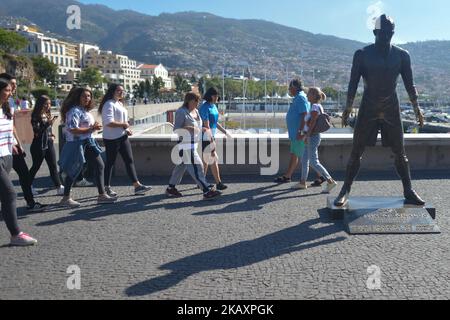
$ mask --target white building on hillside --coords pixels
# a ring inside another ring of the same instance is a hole
[[[137,68],[141,70],[141,75],[143,79],[148,79],[151,83],[153,79],[153,76],[160,77],[161,77],[163,81],[164,81],[165,89],[169,89],[169,90],[173,88],[172,80],[173,79],[169,77],[169,73],[168,71],[162,64],[156,65],[141,64]]]
[[[16,25],[16,31],[27,39],[29,42],[28,46],[22,52],[30,57],[35,56],[41,56],[46,58],[58,66],[58,73],[60,76],[60,82],[63,90],[70,90],[73,82],[78,76],[81,71],[80,66],[79,53],[79,49],[78,45],[46,36],[33,27],[22,26]]]
[[[143,81],[141,78],[141,71],[136,66],[137,64],[135,60],[130,60],[127,56],[114,54],[110,51],[102,51],[95,48],[90,48],[85,54],[83,60],[83,67],[94,67],[99,69],[103,74],[105,78],[111,82],[119,83],[123,85],[126,90],[130,92],[133,88],[133,86]]]
[[[92,49],[97,51],[101,51],[99,47],[95,45],[79,43],[78,46],[78,60],[79,58],[81,68],[85,68],[86,66],[85,60],[85,56],[88,51]]]

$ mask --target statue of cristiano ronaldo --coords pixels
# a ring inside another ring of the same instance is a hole
[[[400,106],[396,90],[398,77],[401,76],[413,107],[418,123],[423,127],[423,115],[418,103],[418,94],[414,84],[409,53],[391,43],[395,28],[394,20],[386,15],[383,15],[377,19],[374,32],[376,39],[375,43],[357,51],[354,56],[348,92],[346,107],[342,117],[343,126],[347,126],[352,109],[360,78],[364,79],[364,92],[354,131],[353,147],[348,165],[344,184],[340,193],[334,203],[338,207],[346,206],[348,200],[352,184],[358,173],[363,153],[367,146],[375,146],[379,132],[381,132],[383,147],[390,147],[395,155],[395,167],[402,181],[404,190],[405,204],[409,204],[422,206],[426,204],[412,188],[409,162],[405,152],[402,120],[401,119]]]

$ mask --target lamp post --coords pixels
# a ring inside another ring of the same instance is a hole
[[[222,109],[224,113],[224,117],[225,121],[224,120],[225,130],[226,128],[226,109],[225,92],[225,65],[222,70],[222,97],[224,109],[223,107]]]
[[[267,66],[265,62],[266,59],[264,47],[262,50],[264,67],[264,103],[265,121],[266,131],[268,130],[268,126],[267,111]]]
[[[55,105],[56,105],[57,93],[57,89],[58,83],[57,78],[57,74],[55,74],[55,80],[54,84],[55,88],[54,87],[55,92],[54,101],[55,101]]]
[[[313,82],[315,88],[316,86],[316,69],[313,69]],[[318,70],[317,69],[317,73],[319,73],[322,71]]]
[[[300,57],[301,74],[301,78],[303,81],[303,70],[304,72],[303,63],[303,50],[301,50]]]

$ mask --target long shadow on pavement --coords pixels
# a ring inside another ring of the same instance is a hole
[[[213,201],[192,200],[188,201],[167,203],[162,201],[167,200],[164,194],[146,196],[139,198],[134,198],[120,201],[115,204],[99,206],[95,205],[83,207],[72,212],[67,216],[44,222],[38,223],[37,226],[48,226],[78,221],[98,221],[102,218],[113,215],[134,214],[141,212],[151,213],[154,210],[162,209],[169,210],[176,210],[190,208],[207,208],[206,211],[194,214],[200,216],[213,214],[236,213],[260,211],[264,208],[264,204],[271,203],[284,200],[316,195],[317,194],[299,196],[295,195],[288,197],[279,197],[285,194],[289,194],[296,191],[292,189],[282,190],[269,190],[279,185],[273,185],[250,190],[245,190],[232,194],[225,194],[219,198]],[[228,202],[229,204],[225,209],[210,209]],[[189,195],[182,199],[196,198],[196,195]],[[248,200],[244,203],[238,202],[244,199]],[[58,210],[58,208],[52,208],[52,212]],[[59,210],[68,210],[63,208],[59,208]],[[26,216],[22,212],[21,217]],[[260,197],[265,194],[268,195]]]
[[[219,201],[222,202],[230,203],[229,205],[221,209],[211,209],[203,212],[195,213],[194,216],[214,215],[231,213],[233,214],[238,213],[259,211],[264,209],[264,205],[279,201],[283,201],[291,199],[298,199],[316,196],[320,195],[322,193],[306,194],[298,194],[300,191],[290,188],[287,189],[270,191],[273,187],[279,186],[277,185],[273,186],[258,188],[250,190],[246,190],[236,193],[227,195],[223,195]],[[296,193],[291,196],[284,196],[284,195]],[[245,199],[245,203],[241,201]]]
[[[161,266],[159,269],[170,271],[169,274],[144,281],[136,284],[126,289],[125,294],[130,297],[136,297],[145,296],[160,292],[175,286],[191,276],[203,272],[215,270],[226,270],[240,268],[248,266],[280,256],[334,243],[343,241],[347,238],[342,236],[333,238],[327,238],[342,231],[342,227],[337,224],[331,224],[318,228],[311,228],[323,221],[325,209],[319,211],[320,218],[314,219],[293,227],[283,230],[249,241],[244,241],[222,248],[215,249],[184,258]]]

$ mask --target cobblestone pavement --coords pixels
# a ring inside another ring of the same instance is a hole
[[[289,185],[274,185],[268,177],[229,179],[230,188],[221,199],[211,202],[202,200],[201,195],[188,178],[180,189],[186,196],[180,200],[166,199],[164,193],[166,179],[144,178],[143,182],[156,186],[148,196],[134,197],[126,179],[114,179],[121,199],[116,205],[100,206],[95,205],[96,188],[76,188],[74,197],[83,203],[82,208],[73,211],[55,209],[45,213],[29,214],[23,209],[25,203],[19,195],[19,211],[21,228],[39,240],[39,245],[29,248],[8,248],[9,237],[4,223],[0,222],[0,299],[393,299],[450,299],[450,233],[449,206],[450,174],[441,172],[415,172],[414,185],[423,197],[437,207],[437,221],[442,231],[441,235],[385,235],[351,236],[346,233],[342,222],[331,221],[326,210],[326,196],[319,194],[320,190],[294,191]],[[401,195],[401,185],[394,174],[372,175],[361,175],[353,190],[353,195]],[[67,289],[67,267],[77,264],[81,271],[81,290]],[[381,290],[369,290],[366,283],[369,276],[367,267],[377,265],[381,270]],[[39,201],[50,205],[59,201],[55,191],[42,189],[50,180],[41,178],[35,184],[44,193],[39,196]]]

